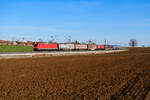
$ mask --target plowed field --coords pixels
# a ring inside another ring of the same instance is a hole
[[[0,100],[148,100],[150,95],[149,96],[150,90],[150,48],[137,48],[135,49],[131,49],[128,51],[118,53],[93,55],[75,56],[69,56],[37,58],[7,59],[0,59]]]

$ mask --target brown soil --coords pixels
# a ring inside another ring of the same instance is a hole
[[[0,100],[144,100],[150,96],[148,94],[150,90],[150,48],[137,48],[135,49],[131,49],[128,51],[120,53],[104,54],[97,55],[77,56],[53,57],[42,58],[10,59],[6,59],[0,60]]]

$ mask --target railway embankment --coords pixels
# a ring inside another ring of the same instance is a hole
[[[58,51],[44,52],[38,52],[24,53],[4,53],[0,54],[0,59],[4,59],[5,57],[5,59],[12,58],[17,58],[32,57],[40,57],[55,56],[63,56],[78,55],[86,55],[95,54],[99,54],[112,53],[119,52],[128,51],[126,50],[110,50],[104,51],[106,50],[100,51],[101,50],[97,51]]]

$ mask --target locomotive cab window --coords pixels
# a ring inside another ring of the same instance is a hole
[[[34,44],[34,46],[38,46],[38,44]]]

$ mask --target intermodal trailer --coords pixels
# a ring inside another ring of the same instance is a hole
[[[88,44],[88,50],[96,50],[96,44]]]
[[[75,45],[74,44],[70,44],[60,43],[59,46],[59,50],[67,50],[72,51],[70,50],[75,50]]]
[[[119,45],[113,45],[113,49],[116,50],[120,49]]]
[[[96,49],[99,50],[105,50],[105,45],[96,45]]]
[[[51,51],[55,50],[59,50],[58,45],[57,43],[51,44],[44,44],[38,43],[34,45],[34,50],[37,51],[44,51],[42,50],[47,51],[45,50],[49,51],[47,50]]]
[[[75,44],[75,50],[88,50],[88,48],[86,44]]]
[[[105,45],[105,50],[113,50],[113,45]]]

